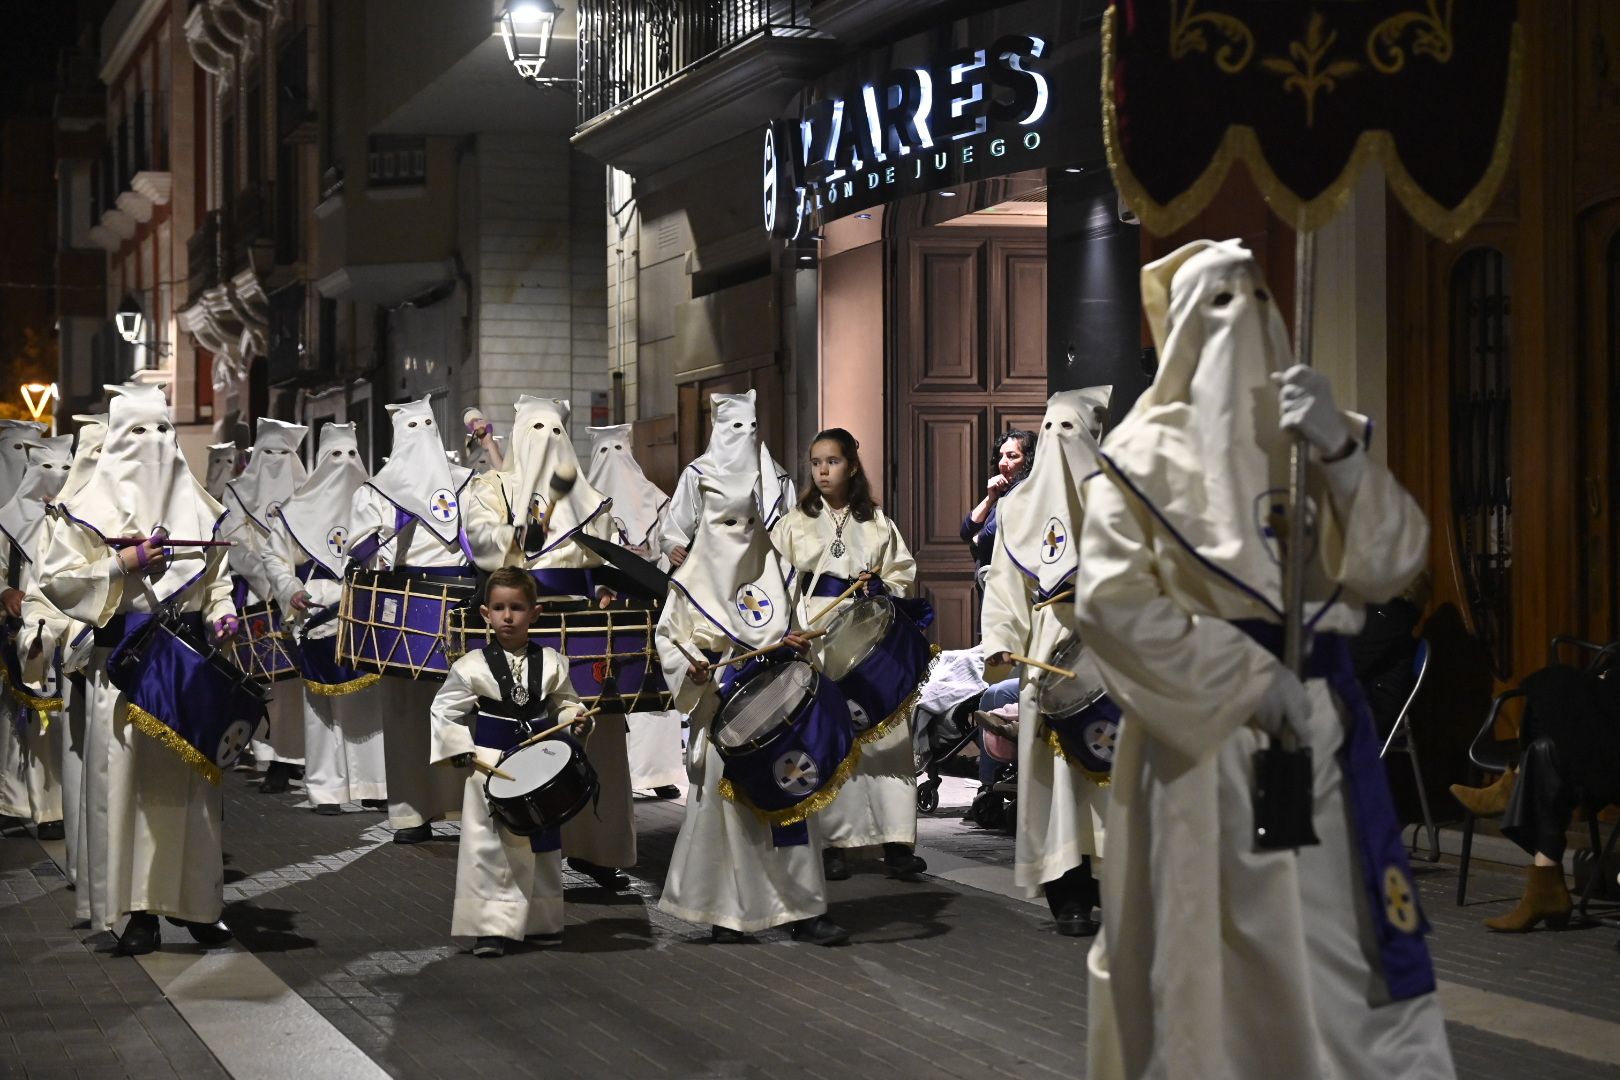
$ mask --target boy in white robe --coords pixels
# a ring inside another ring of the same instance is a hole
[[[316,468],[273,515],[271,532],[262,550],[264,567],[278,605],[299,633],[303,697],[305,792],[316,814],[338,815],[344,802],[386,806],[387,791],[381,695],[371,690],[381,676],[347,669],[334,659],[344,569],[347,557],[346,531],[355,493],[368,477],[359,457],[354,424],[325,424],[320,434]]]
[[[755,389],[741,394],[711,394],[713,426],[707,451],[689,464],[682,472],[663,518],[660,540],[661,551],[677,569],[686,558],[697,528],[701,512],[700,480],[704,477],[745,479],[753,488],[767,532],[793,505],[798,495],[791,475],[776,462],[758,432]]]
[[[428,397],[387,407],[392,419],[393,449],[383,468],[355,491],[347,541],[349,558],[362,565],[439,576],[473,576],[462,543],[462,503],[472,472],[448,462]],[[431,822],[459,811],[462,802],[461,779],[452,770],[431,768],[427,765],[431,731],[430,712],[437,684],[389,674],[376,686],[376,706],[386,715],[384,745],[389,820],[397,843],[420,843],[432,838]]]
[[[308,474],[297,452],[309,428],[265,417],[258,421],[257,436],[249,462],[241,475],[226,482],[222,501],[229,513],[220,533],[236,544],[229,551],[229,565],[238,579],[236,596],[240,609],[274,598],[274,586],[263,559],[279,505],[290,498]],[[265,772],[259,791],[268,794],[283,793],[304,762],[303,696],[297,684],[283,679],[272,684],[266,731],[261,731],[251,746],[256,767]],[[283,622],[291,621],[283,610]]]
[[[496,637],[488,647],[470,652],[457,660],[434,700],[431,762],[470,768],[472,759],[493,767],[503,752],[528,737],[584,711],[569,679],[567,657],[530,641],[527,633],[539,600],[535,579],[517,567],[500,568],[489,578],[482,614]],[[451,936],[475,938],[474,955],[489,958],[502,956],[511,945],[531,936],[546,947],[561,944],[564,918],[559,829],[546,829],[529,837],[515,834],[493,816],[485,791],[485,771],[479,768],[466,775]],[[586,737],[590,720],[581,721],[571,732],[576,737]]]
[[[62,514],[39,561],[44,597],[65,615],[97,627],[95,649],[86,672],[88,734],[85,771],[89,880],[78,885],[88,889],[91,925],[110,930],[125,913],[131,917],[120,938],[119,952],[134,956],[157,948],[159,914],[185,925],[197,941],[206,945],[227,941],[230,933],[218,922],[223,902],[222,811],[219,786],[135,722],[128,700],[108,676],[107,660],[114,647],[160,604],[180,616],[211,625],[216,637],[228,637],[238,628],[222,548],[163,547],[160,526],[171,538],[208,539],[214,535],[225,510],[203,490],[184,463],[162,391],[157,387],[114,387],[106,441],[86,486],[60,503]],[[113,546],[108,539],[140,536],[141,542]]]
[[[466,514],[467,538],[479,567],[491,571],[501,566],[520,566],[534,575],[542,603],[595,600],[604,608],[614,600],[613,591],[594,581],[591,573],[604,564],[600,556],[572,540],[580,533],[611,540],[613,533],[611,500],[582,476],[569,432],[569,407],[567,402],[522,395],[515,404],[509,457],[501,470],[483,474],[470,486]],[[630,879],[620,871],[635,864],[637,857],[625,718],[620,712],[599,715],[585,748],[601,784],[600,798],[592,811],[578,816],[563,828],[563,847],[571,869],[587,874],[605,888],[627,889]]]
[[[1371,725],[1343,640],[1361,628],[1364,604],[1398,594],[1426,563],[1428,527],[1413,499],[1363,449],[1366,422],[1335,410],[1326,376],[1294,363],[1284,325],[1253,256],[1237,242],[1198,241],[1143,269],[1143,302],[1161,360],[1156,379],[1104,444],[1101,472],[1087,482],[1075,612],[1124,721],[1114,763],[1103,893],[1108,919],[1091,955],[1089,1076],[1243,1080],[1259,1076],[1429,1080],[1454,1076],[1423,932],[1423,920]],[[1255,754],[1284,735],[1311,749],[1315,844],[1277,851],[1258,848],[1254,815]],[[1281,664],[1283,539],[1287,536],[1290,431],[1310,444],[1310,545],[1305,562],[1306,682]]]
[[[981,618],[982,646],[988,663],[1005,665],[1011,652],[1052,663],[1059,648],[1079,637],[1071,595],[1079,557],[1078,539],[1084,511],[1079,484],[1096,469],[1097,438],[1111,393],[1108,387],[1061,392],[1052,396],[1037,435],[1035,458],[1028,477],[1001,502],[995,548],[986,580]],[[1043,891],[1060,934],[1087,937],[1099,929],[1091,914],[1099,898],[1093,863],[1102,857],[1107,791],[1077,760],[1070,760],[1043,716],[1038,697],[1052,675],[1025,667],[1020,681],[1014,877],[1028,896]],[[1084,691],[1100,682],[1082,651],[1073,663]]]
[[[847,941],[847,932],[826,917],[826,891],[814,817],[798,841],[777,846],[773,830],[752,807],[722,794],[724,763],[709,733],[720,702],[717,684],[727,657],[775,644],[802,652],[808,645],[793,629],[783,570],[763,528],[750,477],[705,477],[700,486],[703,508],[690,558],[677,570],[657,630],[658,654],[676,706],[690,716],[691,732],[687,749],[688,799],[659,905],[662,911],[691,922],[711,925],[711,938],[718,943],[739,943],[758,930],[788,924],[794,939],[832,946]]]

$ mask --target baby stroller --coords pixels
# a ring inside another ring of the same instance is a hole
[[[953,761],[965,762],[968,757],[963,751],[975,744],[976,729],[973,715],[986,684],[983,679],[983,656],[978,647],[943,652],[923,688],[913,718],[913,735],[917,777],[917,804],[920,813],[931,813],[937,810],[942,771]]]

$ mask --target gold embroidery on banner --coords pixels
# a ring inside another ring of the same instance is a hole
[[[1294,41],[1289,44],[1290,58],[1270,57],[1262,59],[1262,66],[1267,70],[1284,76],[1283,91],[1299,90],[1305,102],[1307,127],[1314,127],[1314,107],[1317,93],[1324,90],[1331,93],[1336,87],[1337,81],[1361,71],[1361,65],[1353,60],[1338,60],[1322,65],[1338,36],[1338,31],[1324,32],[1324,21],[1321,13],[1314,13],[1308,24],[1304,41]]]
[[[1229,14],[1211,12],[1194,14],[1196,0],[1187,0],[1183,6],[1172,1],[1172,17],[1170,51],[1172,59],[1181,60],[1193,53],[1207,53],[1210,47],[1203,28],[1209,27],[1227,40],[1214,52],[1214,63],[1228,75],[1237,74],[1246,67],[1254,52],[1255,44],[1253,33],[1241,20]],[[1234,57],[1236,49],[1243,50]]]
[[[147,736],[155,740],[172,752],[210,783],[217,786],[221,783],[221,770],[205,755],[198,750],[160,719],[131,702],[126,702],[126,720]]]
[[[1374,68],[1385,75],[1397,74],[1405,67],[1407,52],[1401,46],[1401,39],[1408,29],[1415,30],[1410,51],[1428,55],[1442,65],[1452,59],[1454,44],[1452,29],[1452,0],[1446,0],[1444,14],[1440,12],[1437,0],[1429,0],[1426,12],[1404,12],[1386,19],[1373,28],[1366,42],[1366,55]]]
[[[1445,207],[1429,196],[1404,168],[1392,136],[1386,131],[1364,131],[1339,175],[1315,198],[1303,201],[1270,169],[1254,130],[1241,124],[1230,127],[1204,170],[1194,182],[1164,205],[1156,202],[1127,165],[1120,142],[1119,121],[1114,95],[1114,37],[1117,8],[1109,7],[1103,22],[1102,92],[1105,151],[1114,183],[1142,224],[1156,235],[1167,235],[1183,228],[1208,206],[1222,186],[1234,161],[1243,161],[1264,198],[1279,217],[1312,232],[1325,224],[1348,203],[1357,175],[1371,161],[1381,162],[1389,185],[1405,210],[1428,232],[1444,242],[1455,242],[1472,228],[1492,202],[1511,163],[1514,136],[1520,107],[1523,59],[1523,30],[1515,26],[1509,61],[1504,105],[1491,159],[1479,183],[1453,208]]]

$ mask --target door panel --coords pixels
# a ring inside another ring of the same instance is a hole
[[[979,241],[952,237],[916,242],[911,255],[916,290],[909,306],[916,333],[912,338],[915,350],[909,358],[907,386],[915,393],[937,393],[943,391],[983,392],[981,287],[984,245]]]
[[[993,385],[997,393],[1018,392],[1043,394],[1046,385],[1047,341],[1046,331],[1047,267],[1044,247],[1032,250],[1028,245],[997,242],[991,244],[991,253],[997,272],[992,292],[1006,297],[993,341],[994,369]]]

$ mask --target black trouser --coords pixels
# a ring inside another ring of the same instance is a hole
[[[1576,794],[1563,776],[1555,743],[1548,737],[1536,737],[1521,754],[1519,775],[1502,820],[1501,832],[1531,855],[1540,853],[1556,861],[1560,860],[1566,845],[1566,833],[1576,802]]]
[[[1090,856],[1084,856],[1080,864],[1065,872],[1060,878],[1044,883],[1042,887],[1050,910],[1055,917],[1061,915],[1065,909],[1078,905],[1087,914],[1100,903],[1099,885],[1092,874]]]

